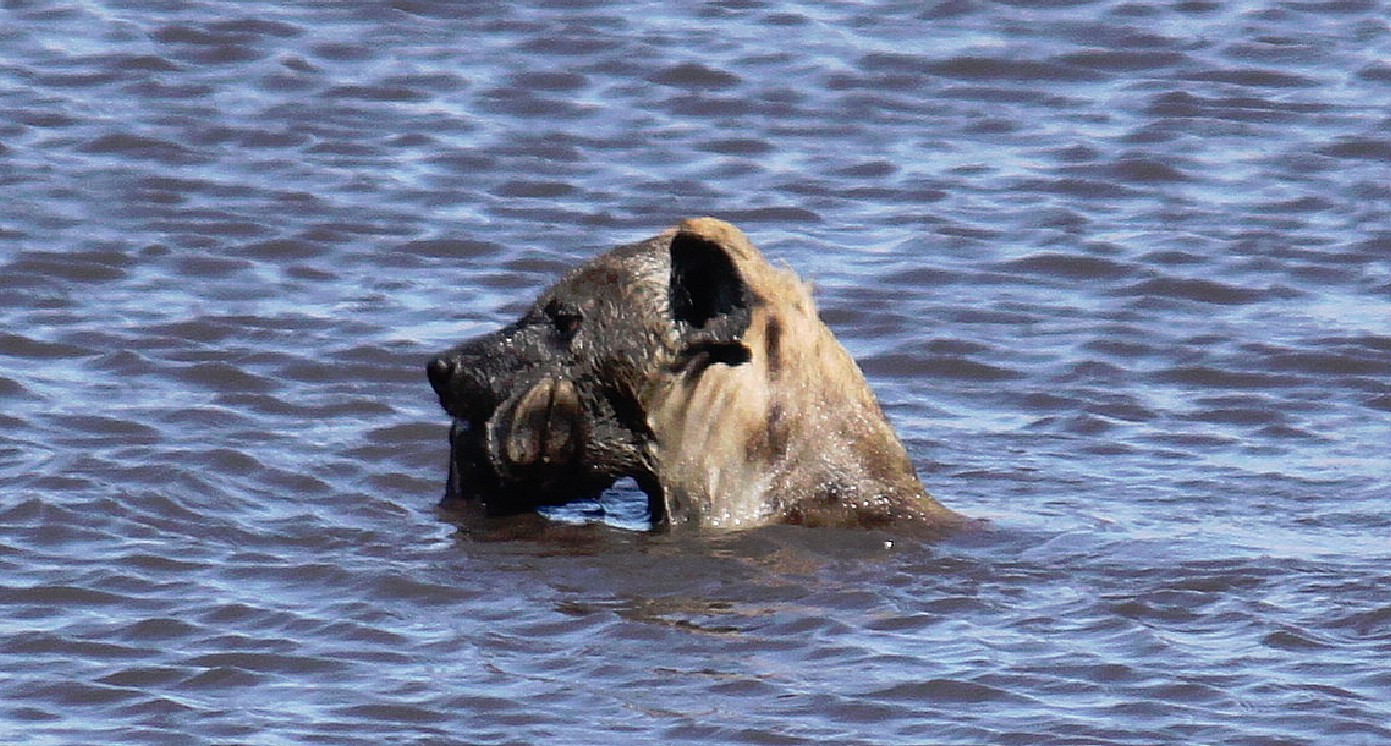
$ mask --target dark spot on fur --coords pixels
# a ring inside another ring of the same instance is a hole
[[[751,351],[741,343],[712,343],[701,344],[696,346],[706,357],[707,364],[722,364],[732,366],[742,365],[751,359]]]
[[[754,430],[748,433],[745,444],[745,449],[750,455],[770,464],[785,458],[789,442],[790,434],[784,408],[779,402],[772,402],[769,407],[765,427],[761,430]]]
[[[781,458],[786,452],[788,445],[790,433],[789,424],[786,420],[784,408],[781,403],[775,401],[770,404],[767,420],[768,442],[770,452],[777,458]]]
[[[765,342],[767,358],[768,373],[770,381],[775,381],[779,378],[782,366],[781,339],[783,331],[781,322],[775,317],[770,317],[767,322],[765,333]]]
[[[751,355],[750,349],[741,343],[735,342],[730,343],[710,341],[704,341],[692,345],[683,350],[676,362],[675,367],[687,381],[694,381],[710,366],[717,364],[736,366],[749,362]]]
[[[603,402],[612,412],[615,418],[624,428],[648,438],[654,437],[640,402],[639,396],[631,382],[640,380],[640,375],[626,366],[615,365],[610,367],[606,375],[598,378],[587,376],[581,377],[581,386],[591,386],[600,393]]]

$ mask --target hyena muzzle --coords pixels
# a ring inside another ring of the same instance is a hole
[[[857,365],[818,317],[808,289],[790,270],[773,267],[736,227],[712,218],[689,219],[651,239],[612,249],[572,271],[544,293],[518,321],[498,331],[461,344],[428,362],[428,378],[453,421],[449,477],[443,506],[480,501],[489,515],[511,514],[598,496],[618,479],[630,476],[648,496],[652,523],[737,527],[776,523],[875,527],[908,522],[940,529],[960,519],[928,495]]]

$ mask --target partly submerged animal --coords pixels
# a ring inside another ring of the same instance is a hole
[[[648,496],[653,523],[738,527],[775,523],[875,527],[908,521],[941,528],[961,519],[928,495],[858,366],[817,315],[808,287],[790,270],[772,266],[736,227],[712,218],[689,219],[648,240],[610,250],[575,269],[542,294],[518,321],[496,332],[465,342],[428,362],[428,379],[452,417],[450,471],[444,504],[480,500],[489,514],[518,513],[596,496],[620,478],[631,477]]]

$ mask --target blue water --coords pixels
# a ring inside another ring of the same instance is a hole
[[[10,2],[0,12],[0,737],[12,744],[602,743],[911,744],[1391,744],[1391,437],[1391,14],[1378,2],[717,2],[666,7],[641,3],[191,3]],[[649,534],[632,488],[540,519],[476,525],[440,513],[449,426],[422,374],[430,353],[509,320],[562,271],[605,248],[707,213],[738,223],[766,252],[814,281],[824,317],[860,361],[935,496],[987,526],[928,546],[885,534],[776,527],[735,534]]]

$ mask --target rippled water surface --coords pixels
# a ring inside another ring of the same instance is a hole
[[[444,3],[97,2],[5,2],[0,15],[0,735],[11,744],[145,743],[1370,744],[1391,744],[1391,185],[1391,17],[1383,3],[1346,0],[983,2]],[[541,285],[596,251],[704,213],[736,221],[768,252],[815,280],[824,316],[860,360],[935,495],[988,527],[927,546],[879,534],[776,528],[729,535],[648,534],[632,490],[532,521],[464,525],[434,510],[445,477],[447,424],[422,375],[428,354],[511,318]]]

